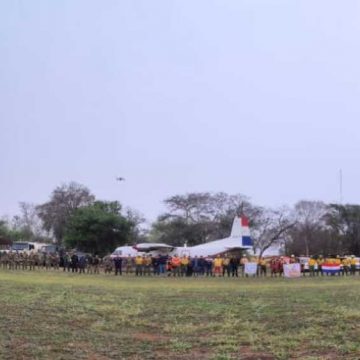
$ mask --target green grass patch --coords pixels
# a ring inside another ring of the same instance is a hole
[[[201,279],[116,277],[109,275],[76,275],[60,272],[20,272],[0,271],[0,359],[93,359],[242,359],[360,359],[360,277],[303,278],[294,280],[278,279],[235,279],[219,278]]]

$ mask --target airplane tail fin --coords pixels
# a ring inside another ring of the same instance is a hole
[[[245,246],[252,246],[252,240],[250,236],[249,221],[245,216],[240,216],[242,217],[235,217],[232,228],[230,236],[232,238],[240,238],[242,241],[242,245]]]

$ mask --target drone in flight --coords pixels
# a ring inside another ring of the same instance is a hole
[[[120,181],[125,181],[125,178],[123,177],[116,177],[116,180],[122,182]]]

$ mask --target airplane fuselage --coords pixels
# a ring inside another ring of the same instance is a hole
[[[213,257],[217,255],[235,251],[239,251],[252,249],[252,241],[250,235],[247,218],[234,218],[233,226],[230,237],[194,246],[175,247],[170,245],[158,243],[146,243],[138,244],[133,247],[118,247],[111,256],[121,255],[119,256],[133,256],[145,254],[149,254],[153,256],[160,255],[158,254],[172,256],[176,255],[181,257],[185,255],[192,257],[198,256],[209,257]]]

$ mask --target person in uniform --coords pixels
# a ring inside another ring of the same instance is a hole
[[[226,256],[223,258],[222,265],[222,276],[225,277],[225,272],[229,278],[230,276],[230,260],[228,256]]]
[[[8,254],[5,252],[3,252],[1,258],[1,265],[3,269],[7,269],[8,267]]]
[[[235,255],[230,258],[230,268],[232,276],[233,277],[238,277],[238,270],[239,262],[240,262],[238,258]]]
[[[165,276],[166,272],[166,268],[168,257],[167,255],[159,255],[159,273],[160,275]]]
[[[244,253],[240,261],[241,270],[241,274],[243,278],[245,275],[245,266],[249,261],[245,254]]]
[[[181,260],[176,254],[172,257],[171,261],[171,265],[172,271],[173,276],[180,276],[181,272],[180,273],[181,265]]]
[[[26,253],[22,253],[21,255],[21,259],[20,261],[21,265],[21,269],[24,270],[28,269],[27,268],[28,254]]]
[[[202,276],[205,274],[205,258],[201,255],[199,259],[198,260],[198,274]]]
[[[78,264],[79,260],[78,255],[74,252],[72,256],[71,257],[71,271],[74,272],[78,272]]]
[[[60,257],[58,253],[54,253],[53,256],[53,266],[55,270],[59,270],[60,264]]]
[[[267,268],[266,261],[262,256],[259,260],[258,265],[260,269],[260,276],[262,276],[266,277],[267,273]]]
[[[214,260],[214,276],[219,275],[217,276],[221,276],[222,274],[222,269],[223,259],[219,256],[221,255],[217,255],[215,259]]]
[[[81,273],[85,274],[86,264],[86,257],[84,256],[80,256],[79,258],[78,267],[80,275]]]
[[[319,257],[317,261],[318,265],[317,275],[318,277],[320,273],[322,277],[324,275],[322,271],[322,265],[323,265],[325,261],[323,257],[321,256],[323,255],[319,255]]]
[[[153,274],[154,275],[158,276],[160,274],[159,269],[159,261],[160,255],[158,255],[153,257],[152,258]]]
[[[129,254],[127,258],[126,259],[126,274],[131,274],[133,270],[133,260],[130,254]]]
[[[312,256],[309,260],[309,272],[310,276],[314,277],[315,275],[315,268],[317,265],[317,260],[313,257]]]
[[[351,275],[355,275],[356,273],[356,263],[357,263],[354,255],[352,255],[350,261],[350,273]]]
[[[181,276],[185,277],[188,269],[187,268],[189,264],[189,259],[185,254],[181,259]]]
[[[192,273],[195,277],[198,276],[199,272],[199,260],[197,255],[194,255],[196,256],[191,259],[191,265]]]
[[[150,276],[151,274],[152,260],[151,255],[147,255],[146,258],[144,255],[143,262],[143,274],[146,275]]]
[[[271,277],[277,277],[277,273],[279,272],[279,259],[278,259],[274,257],[273,257],[270,262]]]
[[[93,259],[93,268],[94,274],[99,274],[100,260],[99,255],[98,257],[97,253]]]
[[[120,255],[118,255],[113,259],[115,271],[115,275],[116,277],[119,273],[120,277],[122,274],[122,259]]]
[[[14,255],[14,269],[16,270],[20,268],[20,256],[19,252],[16,252]]]
[[[284,268],[284,264],[286,264],[285,260],[283,256],[281,256],[279,260],[278,266],[279,270],[279,276],[281,277],[283,276]]]
[[[350,259],[345,257],[345,258],[342,259],[342,275],[344,276],[349,274],[350,266]]]
[[[142,270],[143,262],[143,257],[139,255],[137,255],[135,259],[135,275],[138,276],[142,276],[143,272]]]
[[[106,256],[106,258],[105,256],[103,260],[104,268],[104,273],[107,274],[111,274],[113,270],[113,263],[111,258],[109,257],[111,256]]]
[[[172,274],[172,259],[170,256],[167,260],[166,267],[167,275],[169,278]]]
[[[206,276],[213,276],[212,267],[213,269],[213,259],[209,256],[208,255],[205,259],[205,268]]]

